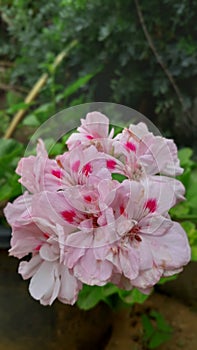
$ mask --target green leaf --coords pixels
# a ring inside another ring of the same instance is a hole
[[[53,106],[51,102],[50,102],[43,104],[35,110],[36,115],[40,115],[40,114],[48,112],[51,108]]]
[[[7,109],[7,113],[12,114],[13,114],[20,110],[25,109],[31,105],[33,104],[31,103],[20,102],[20,103],[15,104]]]
[[[55,149],[55,145],[57,144],[55,140],[52,138],[48,138],[44,140],[45,147],[48,153],[53,152],[52,150]]]
[[[114,180],[118,180],[116,181],[122,182],[126,179],[128,179],[126,176],[118,173],[112,173],[112,179]]]
[[[6,139],[0,138],[0,159],[3,159],[4,157],[8,158],[12,158],[17,152],[17,154],[23,149],[22,144],[13,139]]]
[[[189,221],[185,221],[181,223],[182,226],[186,232],[188,236],[189,241],[191,248],[191,260],[193,261],[197,261],[197,230],[196,226],[193,222]]]
[[[54,157],[64,152],[65,150],[66,152],[66,147],[64,143],[60,142],[56,142],[53,138],[47,138],[46,140],[45,138],[44,144],[45,142],[45,146],[48,152],[49,156]]]
[[[182,149],[178,151],[178,158],[179,156],[181,166],[185,167],[186,166],[191,165],[191,158],[193,154],[193,150],[190,148],[182,148]]]
[[[84,285],[78,296],[77,305],[78,305],[80,309],[87,310],[91,309],[92,308],[103,299],[103,291],[102,287],[96,286],[90,286]]]
[[[191,173],[191,169],[189,166],[187,169],[186,167],[182,175],[178,176],[177,179],[181,181],[184,185],[186,188],[186,190],[189,184]]]
[[[69,103],[69,107],[75,106],[81,104],[82,104],[86,102],[88,102],[85,93],[82,94],[81,92],[81,95],[79,97],[72,99]]]
[[[103,288],[103,294],[105,298],[110,296],[116,293],[119,293],[120,289],[114,285],[110,283],[106,284]]]
[[[24,150],[23,145],[16,141],[12,139],[0,139],[0,201],[8,200],[17,196],[21,193],[21,184],[18,183],[18,178],[19,178],[17,174],[15,174],[15,169],[18,162],[19,157],[21,157],[23,153]]]
[[[40,123],[36,115],[34,114],[28,114],[30,115],[26,116],[22,123],[23,125],[28,126],[38,127],[40,124]]]
[[[102,287],[96,286],[92,286],[84,285],[82,290],[80,292],[77,304],[81,309],[87,310],[93,307],[101,301],[103,301],[113,308],[117,309],[120,305],[122,306],[127,304],[131,305],[135,303],[143,303],[148,297],[148,295],[143,294],[136,289],[134,289],[131,291],[126,291],[121,289],[110,283]]]
[[[111,29],[109,24],[106,24],[100,28],[98,40],[101,41],[105,40],[110,34],[111,30]]]
[[[156,320],[156,322],[158,330],[160,330],[164,332],[172,332],[172,328],[164,318],[162,314],[154,310],[151,310],[150,315],[152,317]]]
[[[62,99],[66,99],[70,96],[76,92],[82,87],[88,83],[95,75],[98,71],[97,71],[93,73],[90,73],[82,77],[81,77],[75,81],[66,88],[63,93],[57,95],[56,98],[56,102],[60,102]]]
[[[156,331],[153,335],[148,345],[149,350],[150,349],[154,349],[158,347],[160,345],[164,343],[169,340],[170,340],[171,336],[171,334],[165,333],[158,331]]]
[[[54,103],[52,102],[47,102],[43,104],[36,109],[34,110],[33,115],[35,115],[39,125],[44,122],[51,117],[54,113]],[[36,121],[34,118],[34,122],[36,123]],[[36,124],[35,126],[37,126]]]
[[[17,156],[22,156],[23,150],[24,150],[23,145],[16,141],[12,139],[0,139],[0,175],[1,173],[3,177],[4,176],[4,172],[7,171],[9,172],[10,168],[9,170],[8,165],[15,160]]]
[[[9,199],[11,196],[12,190],[11,186],[7,183],[2,186],[0,186],[0,201],[3,201]]]
[[[196,228],[194,223],[190,221],[185,221],[181,223],[182,226],[186,232],[189,238],[190,240],[191,238],[191,240],[196,238],[197,240],[196,233]]]
[[[181,219],[182,217],[184,218],[185,216],[189,214],[190,208],[189,209],[189,204],[186,200],[185,202],[180,203],[174,207],[170,209],[170,212],[169,212],[172,217],[173,218],[177,219]]]
[[[49,151],[49,156],[56,156],[64,152],[62,151],[65,151],[65,145],[64,145],[60,142],[58,142],[53,146],[52,147]]]
[[[135,288],[130,291],[126,291],[121,289],[119,289],[119,295],[122,300],[126,303],[131,304],[137,303],[142,304],[149,296],[149,295],[141,293],[138,289]]]
[[[154,331],[154,328],[151,321],[147,315],[145,314],[143,314],[141,320],[142,318],[142,322],[144,333],[144,339],[146,340],[151,339],[149,338],[153,335]]]
[[[167,277],[162,277],[158,283],[156,284],[161,285],[162,285],[166,283],[167,282],[175,280],[178,276],[176,273],[175,275]]]
[[[196,246],[192,246],[191,249],[191,260],[193,261],[197,261],[197,244]]]
[[[21,185],[18,181],[19,177],[18,175],[14,173],[12,176],[5,180],[7,181],[2,185],[0,187],[0,201],[3,201],[8,200],[17,196],[21,194],[22,189]]]
[[[195,168],[195,170],[191,172],[190,180],[188,186],[187,190],[186,197],[187,198],[189,207],[194,210],[194,213],[196,213],[197,207],[197,171]]]
[[[110,126],[110,130],[109,130],[110,132],[113,127],[114,130],[114,138],[116,136],[123,131],[123,128],[121,126],[117,126],[112,124]]]
[[[145,314],[143,315],[142,316],[142,323],[143,327],[144,335],[143,337],[148,349],[152,349],[157,348],[157,347],[170,339],[172,334],[173,329],[172,328],[160,313],[154,310],[152,310],[149,316]]]

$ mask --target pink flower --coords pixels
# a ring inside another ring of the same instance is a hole
[[[116,208],[117,221],[118,225],[117,228],[121,239],[118,244],[113,245],[109,251],[108,259],[113,262],[114,256],[113,252],[115,253],[116,265],[121,272],[122,266],[126,266],[122,259],[121,255],[130,252],[133,248],[138,257],[134,260],[135,254],[131,253],[132,259],[126,259],[128,268],[123,274],[129,281],[131,285],[145,291],[157,283],[162,275],[169,275],[180,271],[183,265],[186,265],[190,259],[190,250],[186,234],[179,224],[172,221],[165,215],[172,204],[165,198],[170,196],[171,192],[171,186],[166,184],[162,184],[158,187],[153,183],[143,186],[142,184],[125,180],[117,193],[118,201],[114,198],[114,204],[119,202],[119,207]],[[137,264],[139,272],[133,279],[133,268]],[[123,205],[126,194],[128,198],[127,206]],[[123,216],[118,216],[121,211]],[[120,273],[120,281],[123,279]],[[130,267],[128,264],[130,261]]]
[[[94,284],[102,285],[105,282],[114,281],[113,274],[117,277],[118,274],[121,280],[124,278],[130,281],[130,287],[134,286],[145,290],[158,282],[162,275],[178,272],[190,259],[190,251],[186,235],[180,225],[173,222],[165,216],[170,207],[170,202],[164,199],[171,195],[171,186],[166,184],[162,186],[158,187],[153,183],[150,187],[144,186],[137,182],[125,180],[119,188],[114,190],[116,194],[109,207],[113,209],[114,218],[103,227],[96,228],[94,232],[94,240],[88,242],[93,250],[90,254],[90,248],[85,252],[84,256],[79,259],[75,265],[74,272],[77,277],[85,283],[91,284],[90,275]],[[77,234],[72,234],[68,236],[68,243],[76,244],[77,240]],[[117,231],[111,235],[114,239],[114,242],[107,240],[107,234],[112,230]],[[80,244],[78,237],[78,246],[82,245],[87,238],[88,232],[83,236],[83,240]],[[108,274],[103,274],[103,271],[108,272]]]
[[[61,237],[61,260],[81,282],[91,285],[102,285],[112,281],[120,286],[123,280],[131,287],[135,286],[143,290],[150,288],[150,279],[155,284],[161,276],[179,271],[190,260],[190,252],[186,235],[179,224],[173,222],[166,215],[171,206],[175,203],[176,199],[173,194],[173,185],[172,181],[164,182],[148,182],[143,184],[138,182],[127,180],[118,185],[111,180],[103,180],[93,192],[88,194],[87,188],[68,188],[65,192],[51,193],[43,193],[36,198],[37,208],[43,207],[46,212],[40,215],[35,205],[34,217],[38,217],[36,221],[42,223],[42,216],[45,220],[50,216],[50,220],[61,226],[64,233]],[[87,201],[86,194],[91,200]]]
[[[83,148],[87,148],[94,144],[98,151],[108,154],[115,165],[111,170],[112,173],[115,172],[122,174],[131,179],[140,181],[142,179],[146,176],[160,174],[171,176],[180,175],[183,170],[180,166],[175,143],[171,140],[159,136],[155,136],[150,132],[145,124],[141,122],[136,125],[131,125],[113,139],[113,128],[109,136],[109,121],[107,117],[97,112],[94,112],[87,114],[86,119],[81,119],[81,127],[78,128],[79,133],[73,133],[69,138],[67,142],[69,149],[78,148],[81,144]]]
[[[30,293],[35,299],[40,300],[41,304],[50,306],[57,297],[62,303],[74,304],[77,299],[78,293],[82,286],[81,282],[74,277],[66,266],[61,263],[61,245],[59,237],[62,232],[60,227],[54,222],[50,222],[48,218],[37,219],[34,215],[34,206],[36,202],[36,195],[32,196],[26,193],[15,200],[13,204],[9,203],[5,209],[5,214],[12,227],[11,249],[9,250],[9,254],[20,259],[32,252],[32,257],[29,262],[22,261],[19,266],[19,272],[24,279],[31,278],[29,289]],[[40,212],[40,206],[38,210]]]
[[[82,144],[69,152],[65,152],[64,154],[57,157],[57,163],[61,166],[62,170],[62,189],[68,186],[81,185],[86,184],[92,182],[95,184],[101,179],[106,178],[110,179],[111,175],[110,168],[106,166],[108,157],[105,153],[98,151],[95,146],[91,145],[87,148],[83,149]]]
[[[22,176],[19,181],[29,192],[34,193],[39,192],[43,190],[51,189],[56,190],[61,187],[62,169],[58,165],[56,161],[48,158],[48,155],[42,140],[38,140],[37,149],[37,156],[30,156],[26,158],[22,158],[19,162],[16,171],[17,174]]]
[[[21,177],[20,181],[28,190],[12,203],[8,203],[5,209],[5,215],[12,228],[11,248],[9,253],[19,259],[31,253],[31,260],[20,262],[19,271],[24,279],[31,278],[29,289],[31,295],[45,305],[50,304],[57,298],[64,303],[73,304],[77,299],[78,293],[83,284],[102,286],[109,282],[128,290],[136,287],[145,293],[149,292],[152,287],[163,276],[167,276],[181,271],[183,266],[190,260],[190,250],[186,234],[179,224],[171,220],[168,211],[178,202],[184,200],[184,185],[172,177],[181,173],[176,147],[173,141],[151,134],[144,123],[132,125],[113,138],[113,129],[109,134],[109,118],[98,112],[91,112],[83,119],[77,133],[73,133],[67,141],[69,151],[57,156],[56,160],[49,159],[43,143],[40,139],[37,148],[37,155],[21,159],[16,170]],[[121,174],[124,180],[122,183],[116,180],[117,174]]]
[[[140,123],[136,125],[130,125],[129,129],[124,129],[122,133],[116,136],[116,141],[114,145],[115,149],[115,154],[121,155],[127,171],[129,177],[133,178],[133,169],[139,169],[138,172],[141,171],[148,175],[163,174],[163,175],[174,176],[180,175],[184,170],[180,167],[180,163],[178,158],[176,146],[173,141],[159,136],[155,136],[150,132],[149,132],[147,127],[144,123]],[[131,176],[129,176],[128,172],[130,172]]]
[[[95,112],[88,113],[85,119],[81,119],[81,126],[76,129],[80,132],[78,133],[73,133],[69,138],[66,143],[69,149],[70,150],[82,144],[88,145],[89,144],[95,144],[99,150],[107,149],[108,144],[106,141],[110,140],[113,136],[114,131],[113,128],[109,134],[109,120],[106,116],[99,112],[95,111]]]
[[[31,211],[32,195],[30,195],[26,190],[23,195],[19,196],[13,203],[8,203],[4,210],[4,213],[8,222],[11,226],[18,224],[19,227],[21,224],[28,223],[31,217]]]
[[[29,291],[32,297],[37,300],[40,300],[40,303],[44,305],[51,305],[57,297],[61,302],[72,305],[76,302],[78,295],[79,290],[81,289],[82,285],[69,271],[66,266],[58,262],[58,254],[56,258],[55,254],[44,259],[41,258],[42,252],[33,256],[29,262],[22,261],[19,266],[19,273],[22,275],[23,279],[27,279],[32,278],[29,287]]]

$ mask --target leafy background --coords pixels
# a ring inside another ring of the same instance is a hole
[[[197,68],[197,26],[196,22],[197,8],[197,1],[178,0],[170,1],[143,0],[139,1],[146,25],[153,42],[160,56],[174,78],[181,92],[184,104],[184,112],[170,82],[151,51],[140,24],[134,0],[109,0],[105,2],[101,0],[57,0],[49,1],[15,0],[11,1],[3,1],[0,7],[1,15],[1,35],[0,56],[2,60],[8,60],[14,64],[4,72],[4,80],[10,84],[19,86],[27,91],[43,72],[50,70],[50,66],[55,56],[60,52],[74,39],[78,39],[78,44],[48,82],[36,102],[37,106],[47,103],[60,91],[80,78],[92,73],[95,77],[91,79],[69,98],[66,98],[55,108],[59,110],[71,103],[94,101],[107,101],[125,104],[140,111],[155,122],[167,136],[173,136],[180,146],[192,146],[196,151],[197,146],[196,142],[197,122],[196,114],[197,108],[197,88],[196,84]],[[9,95],[6,102],[9,107],[13,107],[13,95]],[[20,92],[18,98],[22,101],[24,94]],[[52,112],[49,108],[47,116]]]
[[[171,209],[171,216],[176,220],[180,221],[187,233],[192,247],[192,260],[197,261],[197,164],[196,160],[197,148],[197,88],[196,84],[197,72],[197,2],[185,0],[161,0],[142,0],[137,2],[140,6],[146,27],[157,53],[175,81],[182,98],[182,105],[172,85],[151,49],[140,22],[135,0],[93,0],[49,0],[8,0],[0,3],[0,100],[1,104],[0,117],[0,205],[2,209],[7,201],[15,198],[21,191],[17,176],[14,172],[19,159],[23,154],[29,138],[39,125],[55,113],[69,106],[92,101],[107,101],[123,104],[138,110],[154,122],[165,136],[174,138],[180,149],[179,156],[185,170],[180,179],[186,187],[186,201]],[[135,289],[131,292],[122,291],[111,285],[104,287],[84,287],[78,301],[78,306],[85,310],[94,306],[101,300],[114,307],[122,303],[142,302],[147,298]],[[49,75],[46,83],[34,101],[30,105],[23,102],[35,82],[45,73]],[[2,137],[13,117],[18,111],[27,108],[26,116],[19,124],[11,140]],[[54,67],[54,58],[74,40],[78,41],[58,67]],[[63,150],[63,139],[51,152],[51,157]],[[146,316],[143,320],[144,324],[148,323]],[[153,315],[157,321],[159,315]],[[5,223],[2,214],[1,221]]]

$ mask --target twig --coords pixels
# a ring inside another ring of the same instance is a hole
[[[149,33],[146,25],[144,19],[142,12],[140,8],[139,2],[138,0],[134,0],[135,2],[137,12],[144,34],[151,49],[157,61],[160,65],[165,74],[170,82],[176,94],[180,104],[181,104],[183,110],[187,115],[189,119],[193,122],[192,117],[188,110],[186,109],[184,101],[180,90],[174,78],[170,72],[168,68],[159,54],[153,42],[152,38]]]
[[[24,103],[29,104],[34,100],[40,91],[41,89],[46,83],[48,79],[49,75],[48,73],[44,73],[35,84],[27,96],[24,101]],[[17,126],[24,116],[29,106],[25,107],[27,108],[22,109],[17,112],[5,133],[4,138],[7,139],[11,137]],[[68,45],[66,49],[59,54],[58,55],[55,59],[53,64],[51,68],[55,70],[57,67],[68,54],[71,49],[77,44],[77,40],[74,40]]]

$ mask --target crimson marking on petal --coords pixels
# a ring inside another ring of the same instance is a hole
[[[78,172],[78,171],[80,164],[80,160],[78,160],[72,164],[72,171],[74,172]]]
[[[145,208],[148,208],[151,213],[155,212],[157,207],[157,203],[156,199],[148,199],[146,203],[145,204]]]
[[[142,240],[140,236],[136,234],[134,237],[136,241],[137,240],[139,242],[143,241]]]
[[[52,175],[53,175],[58,178],[61,178],[62,176],[62,174],[60,170],[55,170],[55,169],[51,171]]]
[[[43,236],[47,239],[50,237],[49,234],[45,233],[43,233]]]
[[[70,223],[73,223],[74,219],[76,215],[74,211],[73,210],[67,211],[69,210],[64,210],[66,211],[61,212],[61,214],[64,219],[65,220]]]
[[[93,216],[92,220],[93,228],[96,228],[100,226],[98,224],[97,221],[98,218],[94,216]]]
[[[84,195],[84,198],[86,201],[91,202],[92,200],[91,196],[90,195],[86,195],[85,197]]]
[[[128,150],[135,152],[136,151],[136,147],[135,144],[131,143],[133,142],[127,141],[125,145]]]
[[[92,140],[94,137],[90,135],[86,135],[86,138],[90,140]]]
[[[115,161],[111,159],[109,159],[108,161],[107,159],[106,165],[107,163],[107,168],[111,170],[114,170],[116,165],[116,161]]]
[[[125,208],[122,206],[120,206],[120,214],[122,215],[124,212]]]
[[[130,231],[129,233],[132,234],[136,234],[140,231],[141,227],[137,225],[135,225]]]
[[[90,163],[88,163],[85,165],[84,166],[82,170],[82,173],[86,176],[88,176],[92,171],[92,167]]]
[[[41,244],[39,245],[34,249],[37,251],[39,251],[42,245]]]

